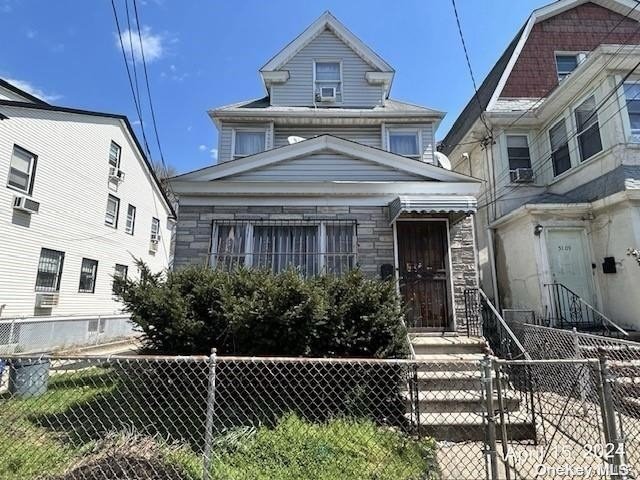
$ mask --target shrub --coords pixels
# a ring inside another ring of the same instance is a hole
[[[149,351],[165,354],[208,354],[214,346],[219,354],[311,356],[401,357],[406,354],[406,333],[401,324],[401,305],[394,283],[368,279],[358,270],[339,276],[322,276],[306,280],[293,269],[275,274],[267,271],[239,269],[231,273],[202,267],[191,267],[164,275],[153,274],[145,264],[138,262],[141,277],[137,280],[115,279],[116,292],[132,316],[132,321],[144,332],[144,344]]]

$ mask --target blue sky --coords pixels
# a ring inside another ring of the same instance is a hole
[[[165,159],[181,173],[215,163],[216,129],[205,112],[212,107],[263,96],[264,92],[257,71],[270,58],[327,9],[397,70],[391,96],[448,112],[438,131],[437,138],[442,138],[473,92],[457,30],[450,0],[397,0],[393,2],[377,0],[252,0],[216,1],[138,0],[139,11],[158,126]],[[0,77],[13,80],[60,105],[126,114],[139,129],[121,52],[117,43],[116,28],[110,0],[0,0]],[[481,81],[533,9],[548,3],[544,0],[456,0],[477,81]],[[126,23],[124,0],[116,0],[122,23]],[[146,109],[144,114],[147,136],[151,135],[150,115]],[[151,140],[154,159],[157,153]]]

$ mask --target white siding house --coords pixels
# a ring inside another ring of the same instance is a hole
[[[0,87],[0,154],[0,318],[41,315],[100,315],[118,313],[122,308],[112,295],[113,275],[117,272],[135,276],[134,257],[143,259],[155,272],[169,267],[172,209],[137,142],[126,117],[50,106],[4,83]],[[157,243],[151,239],[155,222],[158,227]],[[118,180],[110,168],[114,166],[123,173]]]

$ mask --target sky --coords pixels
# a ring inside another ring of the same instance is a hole
[[[396,69],[391,97],[448,112],[437,132],[437,139],[442,139],[474,91],[458,33],[451,0],[232,0],[137,0],[143,43],[160,142],[166,162],[182,173],[216,163],[217,130],[206,112],[212,108],[265,95],[258,72],[259,68],[326,10],[330,11],[354,33]],[[140,125],[131,92],[110,0],[0,0],[0,76],[54,104],[127,115],[140,138]],[[533,9],[543,6],[548,0],[456,0],[474,74],[479,85]],[[134,42],[134,62],[128,61],[131,72],[135,64],[143,100],[143,121],[154,159],[159,159],[148,106],[139,49]],[[124,0],[114,0],[124,36],[125,50],[130,51]],[[130,15],[133,20],[133,0],[129,0]],[[137,34],[134,22],[130,29]]]

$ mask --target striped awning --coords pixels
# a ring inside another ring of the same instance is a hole
[[[471,214],[476,212],[477,208],[477,201],[474,196],[462,195],[423,195],[419,196],[402,196],[398,197],[389,203],[389,216],[391,223],[403,213],[444,213]]]

